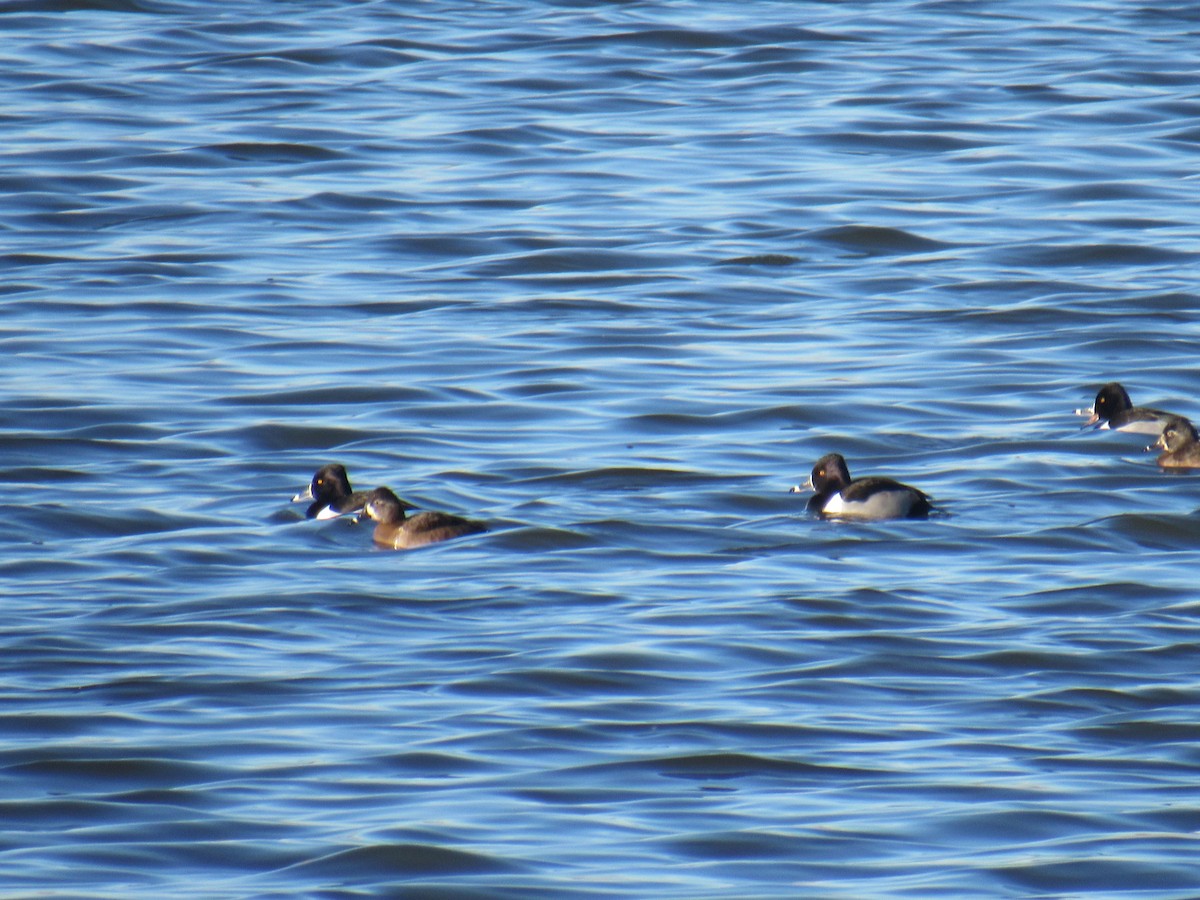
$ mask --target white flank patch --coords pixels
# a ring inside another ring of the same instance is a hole
[[[822,512],[829,515],[841,515],[854,514],[846,512],[846,504],[840,493],[836,493],[824,505]]]
[[[882,491],[874,494],[866,501],[846,502],[840,493],[836,494],[825,504],[823,511],[826,515],[846,517],[873,518],[886,518],[903,517],[908,514],[911,504],[906,492],[894,491]]]
[[[1158,419],[1148,419],[1144,420],[1138,420],[1131,423],[1118,429],[1124,432],[1129,433],[1160,435],[1163,429],[1163,423]]]
[[[319,511],[315,518],[319,520],[336,518],[342,515],[342,514],[334,510],[330,506],[326,506]]]

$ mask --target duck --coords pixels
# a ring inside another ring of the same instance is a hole
[[[345,467],[339,464],[326,464],[315,473],[307,490],[292,497],[292,502],[313,501],[306,511],[306,518],[327,519],[361,511],[366,498],[366,492],[353,492]]]
[[[1122,384],[1111,382],[1102,386],[1097,394],[1092,408],[1075,410],[1076,414],[1090,416],[1084,427],[1097,424],[1097,430],[1109,429],[1132,433],[1159,435],[1173,414],[1155,409],[1134,406]]]
[[[406,517],[406,510],[415,508],[399,498],[387,487],[377,487],[366,495],[362,510],[363,515],[377,522],[373,535],[374,542],[379,546],[398,550],[409,549],[472,534],[484,533],[488,529],[482,524],[444,512],[424,511],[410,517]]]
[[[852,479],[844,457],[837,453],[828,453],[815,463],[809,481],[802,486],[795,486],[790,490],[795,493],[810,487],[816,492],[807,505],[808,510],[824,516],[849,517],[868,519],[915,518],[928,516],[933,508],[929,497],[919,490],[889,478],[875,476]]]
[[[1146,449],[1161,448],[1164,452],[1157,457],[1158,466],[1174,468],[1200,468],[1200,439],[1193,424],[1186,418],[1174,415],[1167,422],[1156,443]]]

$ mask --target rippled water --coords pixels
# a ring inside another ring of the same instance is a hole
[[[671,897],[1196,896],[1200,889],[1199,474],[1158,471],[1140,436],[1081,431],[1072,411],[1116,379],[1139,401],[1200,417],[1196,386],[1200,19],[1189,6],[1124,3],[293,3],[19,0],[0,5],[2,451],[0,896],[90,897]],[[288,501],[326,461],[344,462],[358,487],[387,483],[412,502],[488,520],[492,533],[405,554],[373,550],[366,524],[306,521]],[[829,450],[845,453],[855,474],[892,474],[931,493],[942,513],[927,521],[858,524],[815,521],[788,490]]]

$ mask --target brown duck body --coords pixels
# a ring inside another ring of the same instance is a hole
[[[1173,416],[1167,422],[1157,442],[1150,449],[1156,446],[1165,450],[1157,459],[1157,464],[1163,467],[1200,468],[1200,440],[1195,429],[1189,420],[1178,416]]]
[[[486,528],[482,525],[447,513],[426,511],[404,519],[397,523],[380,522],[375,528],[373,538],[376,544],[394,549],[408,549],[472,534],[485,532]]]
[[[381,486],[367,494],[363,509],[364,514],[377,522],[373,536],[374,541],[377,545],[393,549],[409,549],[472,534],[482,533],[487,530],[484,525],[448,513],[431,511],[421,512],[410,517],[404,512],[409,507],[387,488]]]

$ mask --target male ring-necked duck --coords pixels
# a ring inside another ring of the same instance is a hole
[[[846,461],[840,454],[830,453],[818,460],[814,466],[810,480],[803,486],[792,487],[794,493],[810,487],[816,492],[807,505],[808,509],[826,516],[851,517],[875,519],[925,517],[933,510],[930,500],[923,492],[888,478],[880,477],[865,477],[851,480]]]
[[[1174,416],[1169,419],[1156,443],[1146,449],[1150,450],[1161,447],[1164,451],[1157,459],[1157,464],[1163,467],[1200,468],[1200,438],[1191,422],[1183,417]]]
[[[484,525],[446,513],[429,511],[421,512],[411,517],[406,517],[405,510],[414,508],[401,500],[387,487],[378,487],[367,494],[363,508],[363,514],[377,522],[373,536],[376,544],[393,549],[408,549],[467,535],[481,533],[487,530]]]
[[[313,501],[306,511],[306,518],[327,519],[350,513],[360,512],[366,499],[366,493],[352,491],[346,470],[341,464],[328,464],[321,467],[315,474],[307,490],[293,497],[293,502]]]
[[[1155,409],[1133,406],[1129,396],[1120,383],[1113,382],[1104,385],[1097,394],[1092,408],[1075,410],[1076,414],[1090,416],[1084,427],[1098,423],[1097,430],[1110,429],[1127,432],[1159,435],[1165,426],[1167,421],[1174,414]]]

